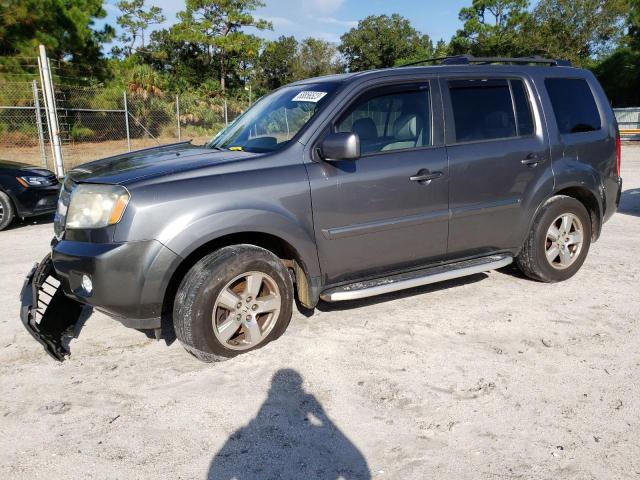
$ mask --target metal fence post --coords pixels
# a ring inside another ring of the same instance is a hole
[[[44,95],[45,107],[47,111],[47,117],[48,121],[49,133],[55,165],[56,175],[61,178],[64,177],[64,167],[61,148],[55,98],[49,60],[46,55],[46,51],[44,46],[40,44],[38,62]]]
[[[125,120],[127,139],[128,151],[131,152],[131,140],[130,135],[129,118],[128,107],[127,94],[125,90],[123,93],[124,108]]]
[[[176,95],[176,110],[177,128],[177,132],[178,140],[180,143],[181,139],[181,133],[180,112],[180,108],[179,97],[180,96]]]
[[[42,165],[45,168],[47,168],[47,160],[46,156],[44,135],[42,122],[38,90],[37,81],[33,79],[32,83],[34,98],[34,104],[36,120],[36,124],[38,132],[39,144],[39,148]]]

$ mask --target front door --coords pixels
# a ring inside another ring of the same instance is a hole
[[[360,139],[362,156],[356,160],[329,162],[316,158],[307,165],[310,180],[316,240],[325,284],[332,284],[374,276],[442,259],[446,251],[448,228],[448,168],[441,123],[433,120],[442,118],[438,85],[434,90],[428,80],[417,83],[385,85],[364,91],[342,114],[337,115],[329,130],[356,133]]]

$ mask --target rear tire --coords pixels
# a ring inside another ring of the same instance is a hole
[[[11,200],[6,193],[0,191],[0,231],[6,228],[12,221],[15,215],[15,211]]]
[[[251,245],[236,245],[223,248],[204,257],[189,270],[178,289],[175,300],[173,314],[176,336],[185,348],[200,360],[208,362],[224,360],[261,347],[282,335],[291,321],[293,300],[293,283],[288,271],[279,258],[267,250]]]
[[[590,246],[592,234],[590,216],[585,206],[574,198],[562,195],[558,195],[549,199],[542,207],[538,213],[522,249],[516,260],[520,269],[526,276],[539,281],[550,283],[566,280],[574,275],[580,268],[586,259]]]

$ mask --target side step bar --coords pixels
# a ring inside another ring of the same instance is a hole
[[[334,302],[360,299],[425,285],[485,272],[507,266],[513,262],[513,257],[505,255],[493,255],[491,256],[428,268],[424,269],[337,287],[322,292],[321,299],[328,302]]]

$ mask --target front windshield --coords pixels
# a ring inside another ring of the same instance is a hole
[[[213,138],[209,145],[210,148],[255,152],[271,152],[283,148],[303,127],[327,101],[336,88],[338,84],[334,82],[321,82],[317,83],[284,87],[262,98]]]

